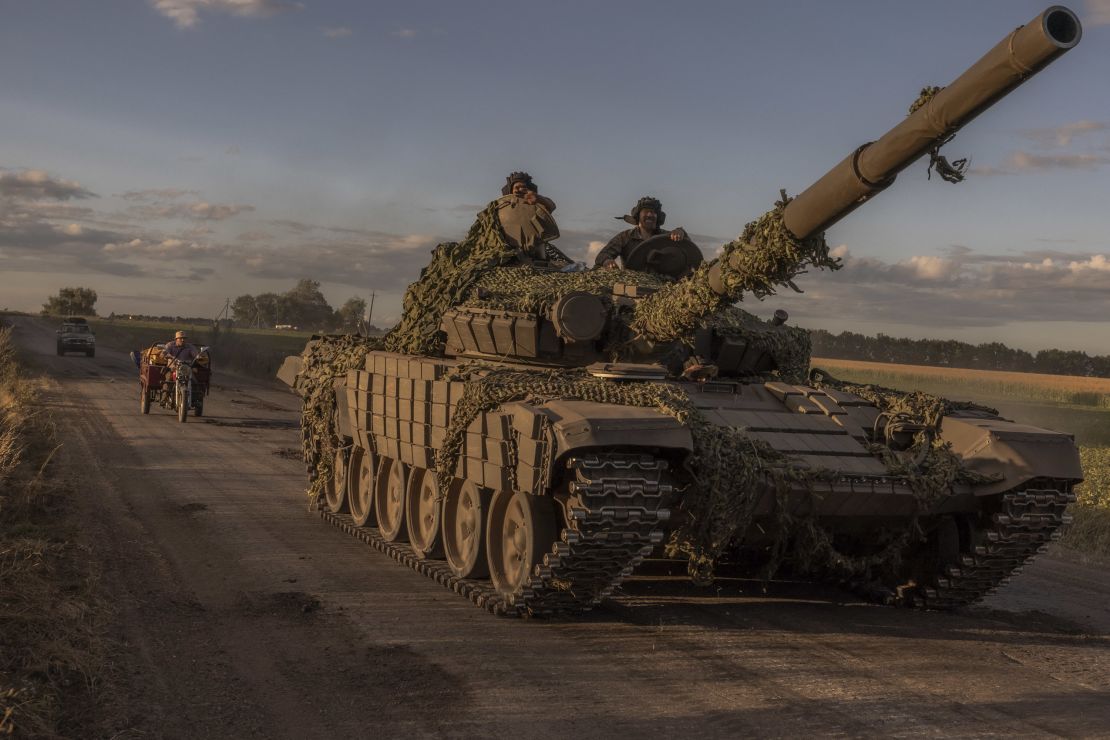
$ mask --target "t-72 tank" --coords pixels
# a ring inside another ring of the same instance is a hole
[[[999,585],[1058,534],[1082,472],[1071,436],[1005,420],[990,408],[913,393],[843,383],[809,367],[809,337],[780,314],[765,322],[733,305],[747,295],[768,296],[809,267],[837,269],[823,231],[892,183],[898,172],[928,152],[946,180],[960,175],[937,151],[960,127],[1080,40],[1081,26],[1073,12],[1055,5],[1012,33],[946,88],[925,90],[906,119],[874,142],[861,146],[796,198],[785,197],[707,264],[690,244],[656,238],[644,242],[618,270],[567,271],[561,253],[546,246],[555,229],[545,205],[509,194],[488,205],[462,242],[442,244],[405,296],[403,320],[383,339],[317,337],[278,374],[304,397],[304,451],[311,477],[309,492],[331,521],[497,614],[546,615],[583,612],[609,595],[652,553],[688,560],[691,576],[706,583],[722,561],[769,576],[779,569],[862,584],[889,602],[943,609],[969,604]]]

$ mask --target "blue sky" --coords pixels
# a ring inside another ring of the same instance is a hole
[[[387,324],[398,315],[401,296],[436,242],[459,238],[511,170],[526,169],[556,203],[563,250],[583,258],[622,227],[614,218],[647,193],[663,199],[669,224],[689,230],[708,256],[773,204],[781,187],[794,195],[861,143],[876,138],[899,121],[924,84],[945,85],[1007,34],[1048,6],[1024,0],[965,2],[731,2],[395,3],[259,0],[0,0],[0,102],[5,118],[0,144],[0,307],[33,310],[64,285],[88,285],[100,293],[99,311],[214,315],[228,296],[289,289],[301,277],[317,278],[333,304],[376,290],[375,324]],[[1081,0],[1071,6],[1085,25],[1080,45],[964,129],[945,151],[972,159],[970,178],[957,186],[927,179],[923,161],[903,173],[894,187],[829,230],[846,269],[800,277],[803,295],[780,295],[746,306],[764,316],[783,306],[801,326],[1073,349],[1110,354],[1110,94],[1110,0]]]

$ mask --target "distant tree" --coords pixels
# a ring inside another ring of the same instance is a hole
[[[250,295],[245,294],[238,297],[231,303],[231,309],[233,317],[237,325],[242,326],[251,326],[258,320],[258,308],[255,297]]]
[[[257,323],[263,326],[270,327],[276,324],[284,322],[283,297],[273,293],[263,293],[254,297],[257,313]]]
[[[96,316],[94,307],[97,300],[97,294],[95,290],[83,287],[67,287],[61,289],[57,296],[51,296],[43,306],[42,314],[51,315],[85,315]]]
[[[354,332],[359,329],[361,321],[364,319],[367,307],[367,303],[364,299],[356,297],[350,297],[336,312],[336,327],[341,330],[349,332]]]
[[[298,325],[302,327],[320,328],[334,325],[334,312],[319,288],[320,282],[309,279],[301,279],[295,287],[282,296],[284,314],[282,323],[288,323]]]

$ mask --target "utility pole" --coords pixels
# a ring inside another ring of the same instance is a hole
[[[370,303],[367,318],[367,333],[369,333],[369,328],[371,325],[374,303],[376,295],[376,291],[372,291]]]

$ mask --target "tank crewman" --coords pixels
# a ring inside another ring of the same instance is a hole
[[[618,268],[617,257],[625,259],[636,245],[653,236],[668,233],[673,241],[680,241],[688,238],[685,230],[679,227],[669,232],[661,228],[667,215],[661,210],[661,202],[654,197],[646,196],[639,199],[628,215],[614,217],[634,225],[632,229],[625,230],[613,237],[599,253],[595,259],[595,267]]]
[[[556,209],[556,204],[552,199],[538,194],[538,189],[529,173],[525,172],[512,172],[506,179],[506,183],[501,190],[502,196],[514,195],[523,199],[527,204],[540,204],[550,213]]]
[[[199,352],[196,346],[188,342],[187,332],[180,330],[175,333],[175,339],[167,344],[162,348],[168,358],[179,362],[190,362],[198,356]]]
[[[559,237],[558,227],[551,213],[555,210],[557,204],[551,199],[538,193],[538,189],[528,172],[514,172],[507,176],[498,201],[498,216],[509,244],[520,249],[525,260],[541,260],[556,266],[572,264],[572,260],[549,242]]]

